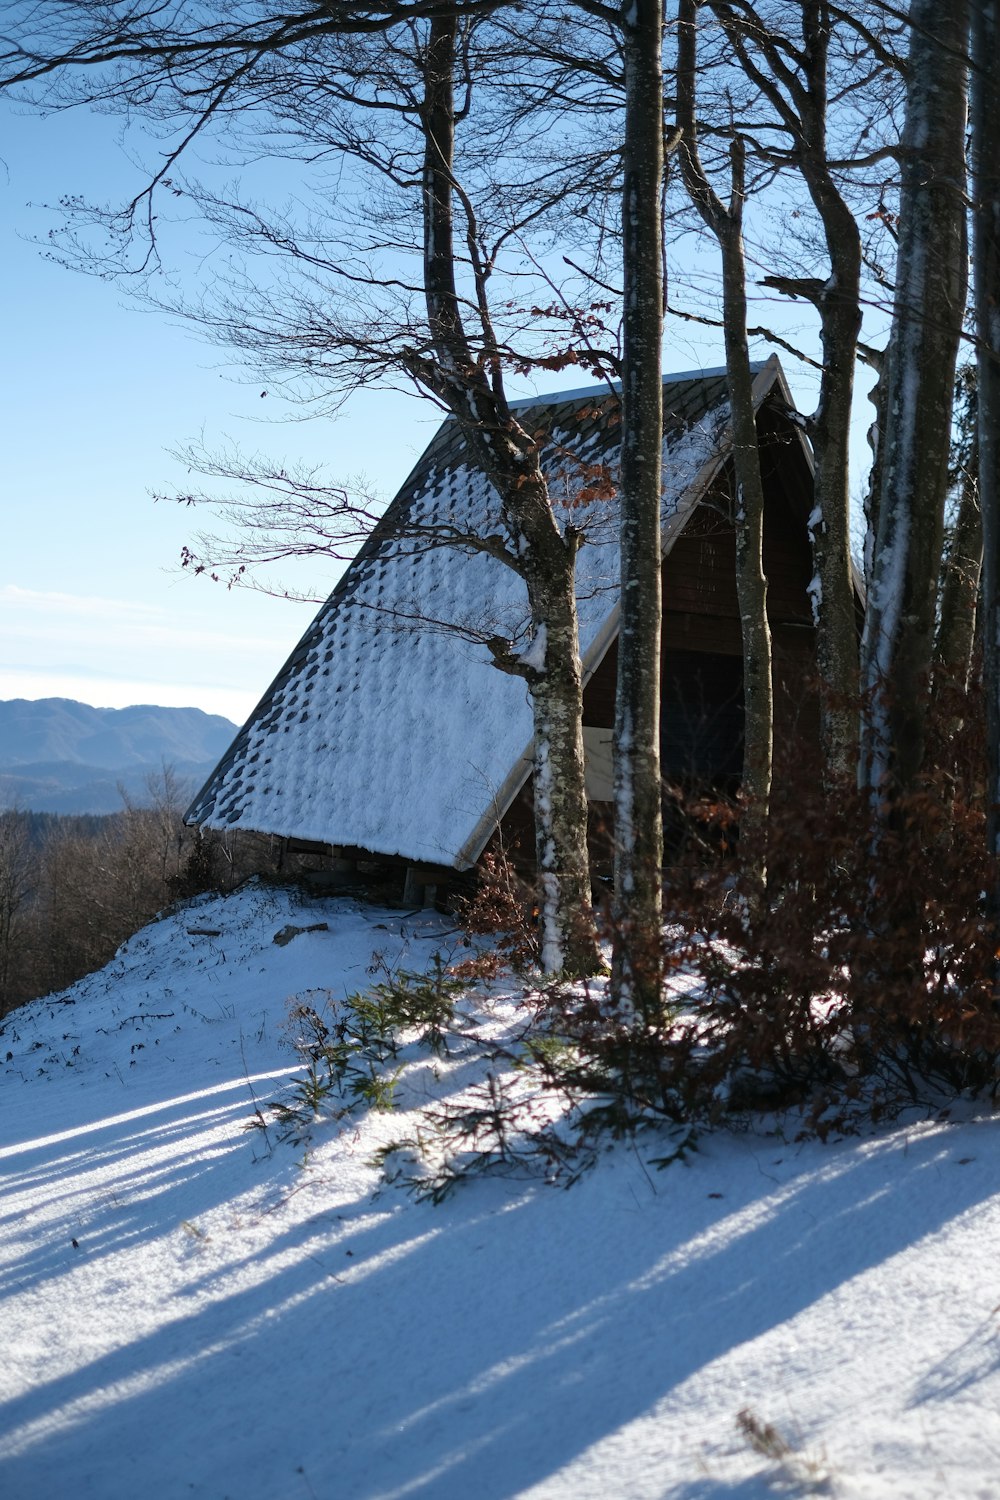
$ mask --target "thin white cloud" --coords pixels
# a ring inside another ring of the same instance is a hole
[[[178,653],[223,653],[253,662],[274,652],[276,640],[286,642],[289,650],[302,629],[302,612],[290,610],[279,622],[283,628],[273,634],[251,633],[244,629],[220,629],[217,620],[189,610],[184,613],[139,601],[24,589],[17,585],[0,585],[0,620],[8,646],[12,641],[67,644],[71,640],[75,650],[104,642],[118,650],[165,649]]]
[[[165,613],[162,607],[133,600],[112,598],[24,588],[16,584],[9,583],[0,585],[0,606],[9,605],[19,610],[45,613],[56,611],[63,615],[71,615],[106,618],[144,618],[151,619],[162,618]]]

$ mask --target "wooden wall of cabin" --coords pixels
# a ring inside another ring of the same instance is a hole
[[[690,775],[727,780],[739,776],[742,750],[742,644],[735,581],[735,537],[728,515],[728,488],[725,479],[698,508],[664,561],[662,572],[663,622],[661,743],[666,775]],[[768,581],[768,610],[775,652],[775,740],[777,769],[818,749],[818,718],[814,686],[814,639],[808,590],[813,568],[805,525],[808,491],[792,489],[796,455],[783,446],[764,449],[766,496],[764,565]],[[617,648],[614,642],[586,685],[583,722],[596,728],[613,725]],[[798,477],[807,485],[808,471]]]
[[[730,516],[730,476],[724,473],[676,540],[662,567],[663,645],[661,664],[661,746],[666,780],[712,783],[733,791],[738,783],[742,760],[742,644],[735,581],[735,538]],[[819,725],[815,680],[815,647],[808,590],[813,571],[806,521],[812,505],[811,475],[797,436],[780,417],[765,411],[759,420],[765,497],[764,569],[768,580],[768,609],[774,648],[775,712],[775,797],[780,797],[791,769],[799,770],[815,756],[818,767]],[[613,642],[587,683],[584,696],[584,725],[610,729],[614,722],[617,643]],[[530,781],[503,820],[503,838],[526,852],[533,848]],[[605,865],[610,847],[610,804],[592,807],[592,836],[597,865]]]

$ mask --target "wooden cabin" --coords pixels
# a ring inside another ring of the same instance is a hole
[[[426,536],[442,529],[497,529],[498,496],[468,456],[456,422],[446,420],[383,518],[190,808],[186,819],[210,828],[248,828],[345,859],[376,857],[410,867],[414,886],[474,865],[499,830],[507,842],[531,848],[531,713],[524,683],[495,670],[481,641],[485,633],[526,641],[527,608],[520,579],[491,557],[456,546],[429,545]],[[724,371],[669,376],[665,382],[662,747],[665,779],[735,787],[742,759],[742,649],[735,583],[735,546],[731,512],[732,463]],[[519,420],[547,434],[546,465],[556,506],[565,503],[589,537],[579,556],[578,581],[588,787],[597,818],[608,827],[618,608],[617,500],[597,497],[581,508],[573,476],[604,463],[613,475],[620,435],[617,398],[597,387],[523,403]],[[755,391],[765,490],[765,568],[775,653],[777,765],[783,751],[815,743],[814,641],[809,594],[812,567],[807,522],[813,504],[811,457],[776,357],[755,368]]]

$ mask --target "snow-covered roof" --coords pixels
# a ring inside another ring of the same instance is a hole
[[[188,811],[187,820],[215,828],[242,828],[461,868],[472,865],[530,771],[532,716],[525,683],[494,668],[482,637],[501,634],[527,647],[529,615],[523,580],[497,559],[442,540],[451,531],[488,535],[500,530],[498,494],[472,460],[454,419],[443,424],[396,497]],[[522,425],[546,430],[545,464],[555,504],[588,534],[577,561],[581,648],[586,672],[594,669],[617,632],[618,590],[617,501],[579,498],[588,465],[606,465],[615,473],[620,439],[617,396],[605,386],[539,398],[517,412]],[[669,547],[729,451],[725,372],[674,375],[665,382],[664,547]],[[761,401],[777,382],[788,396],[776,358],[757,368],[755,395]]]

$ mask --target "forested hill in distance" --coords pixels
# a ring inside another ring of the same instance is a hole
[[[105,813],[119,810],[123,804],[118,784],[139,804],[150,800],[147,783],[150,777],[162,781],[163,768],[169,766],[186,791],[195,791],[229,744],[237,728],[230,720],[198,709],[140,705],[119,709],[97,708],[69,699],[53,698],[37,700],[0,700],[0,807],[62,813]]]

